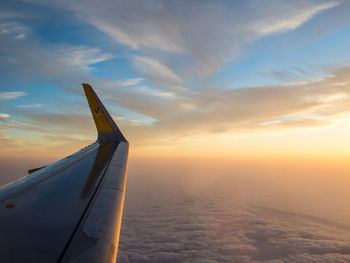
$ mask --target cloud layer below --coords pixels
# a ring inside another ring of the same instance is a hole
[[[191,162],[181,161],[165,161],[155,163],[149,160],[132,162],[129,170],[126,200],[118,256],[119,262],[275,262],[348,262],[350,258],[350,241],[349,237],[350,227],[347,220],[349,213],[345,208],[349,201],[346,188],[340,186],[349,179],[342,179],[342,172],[336,168],[323,173],[321,168],[313,168],[313,174],[304,168],[295,168],[295,164],[285,167],[278,165],[255,164],[255,169],[252,164],[232,163],[206,163],[191,159]],[[328,172],[338,175],[324,179]],[[285,169],[289,170],[281,179],[281,172]],[[321,176],[322,180],[314,181]]]

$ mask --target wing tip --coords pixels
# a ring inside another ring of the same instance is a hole
[[[85,89],[92,89],[91,85],[87,83],[82,83],[82,85],[85,91]]]
[[[113,119],[108,112],[90,84],[86,83],[82,83],[83,88],[94,120],[98,134],[98,141],[102,142],[113,141],[126,141],[126,140]]]

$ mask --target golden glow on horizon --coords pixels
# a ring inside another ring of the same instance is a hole
[[[335,155],[350,156],[350,132],[349,127],[328,127],[298,130],[267,131],[240,133],[225,133],[196,135],[168,141],[156,141],[145,146],[140,146],[133,144],[131,139],[131,147],[132,151],[135,156],[150,156],[155,157],[168,156],[179,157],[183,156],[192,157],[208,157],[213,156],[217,157],[244,156],[264,156],[277,157],[281,155],[288,156],[312,157],[328,155]],[[19,154],[27,152],[34,153],[58,151],[54,155],[58,155],[75,151],[94,141],[94,139],[88,140],[76,140],[72,139],[68,142],[60,141],[50,141],[45,138],[38,139],[37,137],[24,141],[15,140],[6,146],[1,148],[0,155]]]
[[[131,157],[138,158],[152,157],[157,158],[167,157],[172,158],[213,158],[276,159],[311,159],[334,160],[338,159],[345,160],[350,159],[350,122],[348,118],[341,117],[333,120],[331,125],[306,128],[299,127],[266,129],[266,127],[237,132],[207,133],[198,134],[176,138],[154,139],[145,144],[137,144],[138,138],[127,136],[131,144]],[[7,135],[1,137],[2,146],[0,150],[0,156],[48,156],[59,158],[69,155],[85,146],[94,142],[95,138],[88,139],[83,137],[61,135],[51,138],[24,130],[15,130],[13,138]],[[138,128],[141,132],[143,127]],[[128,131],[123,132],[129,135]]]
[[[198,135],[174,140],[168,144],[156,144],[152,146],[144,147],[136,147],[132,150],[135,156],[145,157],[149,156],[156,157],[166,156],[177,157],[210,157],[221,158],[233,157],[238,158],[242,157],[247,158],[301,158],[320,159],[329,158],[333,159],[342,158],[350,158],[350,129],[347,120],[342,119],[337,121],[334,125],[314,128],[298,129],[266,130],[241,132],[242,133],[229,133],[207,134]]]

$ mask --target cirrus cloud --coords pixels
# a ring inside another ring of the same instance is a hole
[[[0,92],[0,99],[2,100],[6,100],[15,99],[20,97],[28,95],[24,92],[20,91],[17,92]]]
[[[342,1],[325,1],[303,0],[293,1],[273,0],[258,2],[251,0],[242,2],[214,1],[168,1],[160,0],[158,1],[137,2],[131,1],[108,1],[104,3],[102,9],[100,4],[93,1],[50,1],[57,6],[73,11],[83,20],[106,34],[117,43],[138,51],[143,55],[151,56],[159,62],[159,57],[171,59],[167,66],[175,61],[181,68],[185,67],[187,72],[194,69],[199,76],[208,76],[219,70],[228,62],[234,59],[243,48],[264,36],[271,34],[282,33],[296,29],[313,18],[320,13],[340,5]],[[47,2],[41,0],[31,0],[30,2],[47,5]]]

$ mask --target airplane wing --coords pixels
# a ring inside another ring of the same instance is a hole
[[[84,89],[98,133],[98,138],[96,142],[69,156],[55,163],[38,169],[20,180],[0,188],[0,262],[79,262],[116,262],[125,191],[128,153],[128,143],[90,85],[83,84]]]

